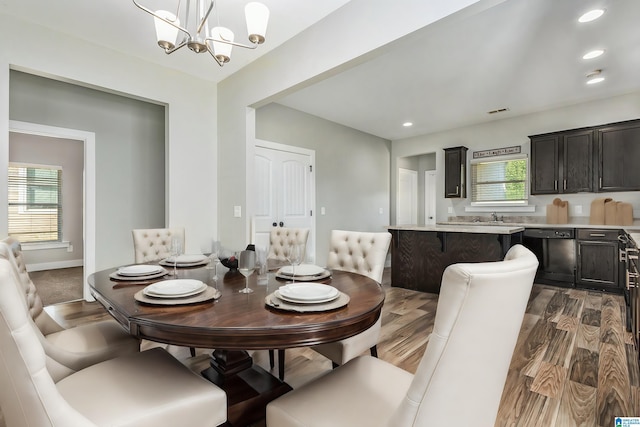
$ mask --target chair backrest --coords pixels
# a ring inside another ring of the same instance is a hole
[[[170,256],[171,242],[173,237],[178,236],[182,241],[182,246],[184,249],[185,239],[185,232],[183,227],[176,227],[174,228],[146,229],[135,229],[132,231],[136,263],[142,263],[162,260]]]
[[[502,393],[538,265],[537,257],[522,245],[515,245],[508,252],[503,262],[465,263],[451,265],[445,269],[436,312],[434,327],[425,352],[406,397],[388,425],[394,427],[450,425],[453,421],[456,425],[494,426]]]
[[[273,260],[286,261],[286,249],[293,244],[299,244],[304,245],[305,249],[302,258],[304,261],[306,254],[306,246],[310,230],[307,228],[272,227],[270,234],[269,251],[267,258]]]
[[[19,241],[11,236],[0,241],[0,256],[8,260],[16,276],[20,286],[24,293],[25,301],[29,311],[30,316],[44,335],[60,331],[64,329],[49,316],[43,308],[43,304],[35,286],[28,273]]]
[[[8,260],[0,258],[0,385],[0,405],[7,426],[32,426],[47,427],[51,426],[90,427],[96,426],[70,406],[59,393],[54,382],[46,368],[46,357],[42,346],[36,333],[37,328],[28,313],[28,309],[12,268]]]
[[[329,253],[327,261],[327,268],[332,269],[358,273],[373,279],[381,283],[386,259],[391,239],[391,234],[387,232],[361,232],[338,230],[332,230],[330,244]]]

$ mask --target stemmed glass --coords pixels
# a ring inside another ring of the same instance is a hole
[[[178,237],[173,237],[171,241],[170,250],[170,252],[173,258],[173,265],[174,269],[173,274],[174,277],[177,277],[177,273],[176,269],[178,260],[178,258],[182,253],[182,240]]]
[[[290,283],[295,283],[295,266],[301,264],[304,251],[304,246],[297,243],[293,243],[288,246],[285,251],[285,255],[287,259],[291,265],[292,269],[292,282]]]
[[[255,252],[250,250],[245,250],[240,252],[240,255],[238,263],[238,269],[241,274],[245,277],[245,287],[238,292],[242,293],[250,293],[254,291],[248,287],[248,277],[254,272],[255,266]]]

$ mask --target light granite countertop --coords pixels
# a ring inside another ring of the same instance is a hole
[[[493,234],[513,234],[524,230],[524,227],[517,225],[510,224],[490,225],[466,223],[464,224],[440,224],[429,226],[417,226],[413,225],[391,226],[385,227],[389,230],[421,231],[426,232],[441,232],[464,233]]]
[[[578,223],[557,224],[537,223],[497,222],[476,222],[454,221],[438,223],[438,226],[461,226],[498,227],[505,226],[512,227],[535,228],[555,228],[559,229],[564,228],[584,228],[607,229],[622,229],[629,233],[635,232],[640,233],[640,221],[636,221],[631,225],[606,225]]]

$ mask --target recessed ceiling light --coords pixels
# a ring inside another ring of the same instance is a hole
[[[594,70],[594,71],[588,74],[587,73],[586,79],[587,77],[587,81],[586,83],[590,85],[593,84],[599,83],[605,80],[605,79],[602,75],[602,70]]]
[[[406,122],[401,125],[405,127],[409,127],[413,126],[413,123],[412,122]]]
[[[582,15],[578,20],[579,22],[584,23],[593,21],[597,19],[603,15],[605,10],[601,9],[595,9],[590,11],[589,11]]]
[[[600,49],[596,49],[586,53],[587,54],[584,54],[582,58],[585,59],[591,59],[596,58],[600,56],[604,53],[604,50]]]

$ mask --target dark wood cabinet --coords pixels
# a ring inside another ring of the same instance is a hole
[[[460,147],[445,148],[445,198],[466,198],[466,167],[467,147],[459,146]]]
[[[531,194],[556,194],[560,191],[558,190],[559,170],[559,135],[555,134],[554,135],[534,136],[530,137],[531,141]]]
[[[602,230],[598,229],[579,229],[577,232],[577,270],[576,287],[622,292],[620,284],[619,275],[620,266],[619,257],[619,253],[620,243],[618,239],[620,231],[607,229]]]
[[[631,191],[640,190],[640,120],[614,124],[603,127],[597,128],[599,154],[598,169],[599,178],[598,185],[598,191]]]
[[[535,136],[531,136],[531,194],[555,194],[585,192],[593,191],[593,154],[594,146],[593,129],[561,132]]]

